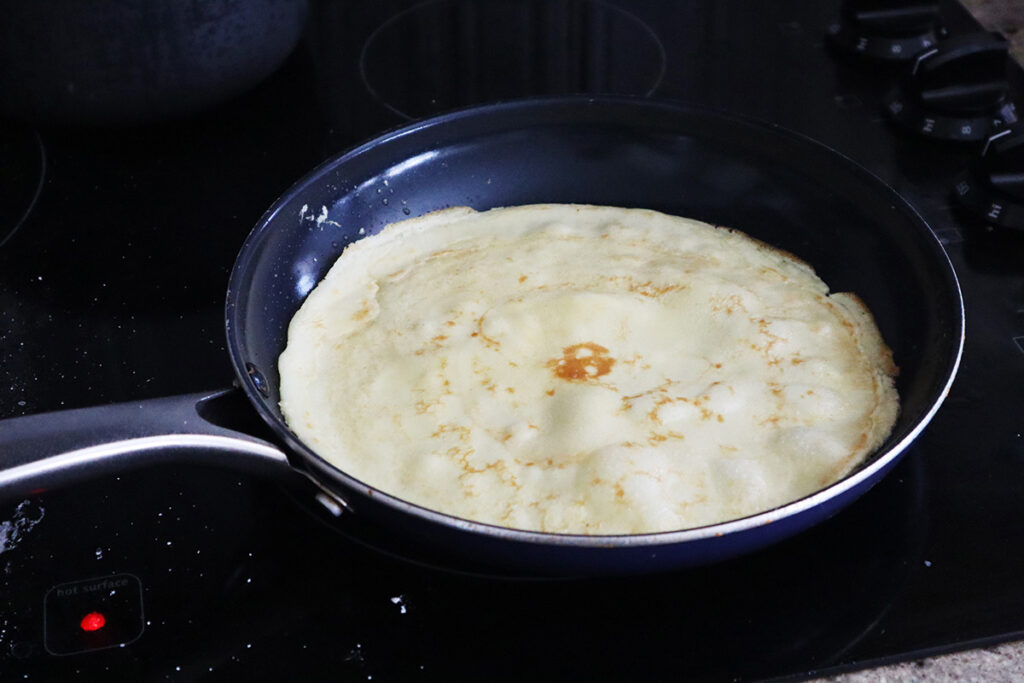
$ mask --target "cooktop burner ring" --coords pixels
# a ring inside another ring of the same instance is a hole
[[[409,120],[464,106],[536,95],[603,94],[653,96],[666,72],[666,51],[657,33],[642,19],[603,0],[566,0],[562,2],[519,2],[515,0],[426,0],[389,18],[372,32],[361,48],[358,66],[361,80],[372,97],[392,113]],[[560,67],[549,70],[542,68],[554,61]],[[576,42],[571,53],[564,46]]]
[[[6,189],[0,197],[0,248],[19,230],[34,208],[42,192],[47,170],[47,158],[44,144],[37,130],[25,124],[12,124],[8,126],[0,126],[0,185]]]

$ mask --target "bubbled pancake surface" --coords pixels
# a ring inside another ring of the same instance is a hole
[[[351,244],[294,316],[280,363],[282,413],[298,437],[323,458],[368,485],[415,504],[462,518],[519,529],[578,534],[632,534],[684,529],[740,518],[799,499],[842,478],[885,440],[898,414],[892,359],[867,309],[852,294],[832,293],[805,262],[732,230],[648,210],[582,205],[530,205],[479,212],[458,207],[389,225],[381,232]]]

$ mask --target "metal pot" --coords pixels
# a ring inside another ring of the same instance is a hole
[[[49,122],[103,124],[143,122],[185,115],[225,100],[257,84],[276,69],[293,50],[303,32],[309,0],[195,0],[187,3],[161,0],[120,0],[116,2],[61,0],[0,0],[0,87],[4,112],[14,116]]]

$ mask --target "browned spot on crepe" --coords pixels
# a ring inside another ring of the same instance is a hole
[[[552,369],[556,377],[568,381],[587,382],[608,374],[616,362],[616,359],[608,355],[609,349],[593,342],[585,342],[563,348],[563,357],[549,360],[546,366]]]

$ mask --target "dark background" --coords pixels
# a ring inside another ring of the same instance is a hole
[[[312,3],[301,42],[278,70],[252,89],[173,120],[77,125],[39,115],[0,118],[0,209],[0,415],[5,417],[227,387],[233,379],[223,336],[223,299],[233,258],[249,230],[278,195],[320,161],[411,118],[479,101],[557,92],[604,92],[670,99],[759,118],[814,137],[867,167],[907,198],[941,237],[961,279],[969,325],[960,379],[940,413],[898,468],[860,501],[817,529],[750,557],[668,575],[615,580],[521,581],[425,569],[379,556],[331,532],[308,491],[286,492],[271,483],[201,466],[165,465],[0,504],[0,672],[15,680],[94,680],[105,674],[128,680],[566,680],[756,680],[842,670],[1024,636],[1024,534],[1017,493],[1024,474],[1024,274],[1020,239],[991,233],[954,212],[949,191],[978,148],[927,142],[892,128],[880,111],[894,74],[836,60],[825,47],[825,28],[839,15],[837,2],[646,2],[614,4],[572,3],[435,4],[408,22],[381,25],[410,3]],[[47,652],[44,597],[57,584],[126,572],[140,578],[144,633],[123,647],[58,657]],[[977,29],[961,7],[944,2],[942,13],[952,35]]]

